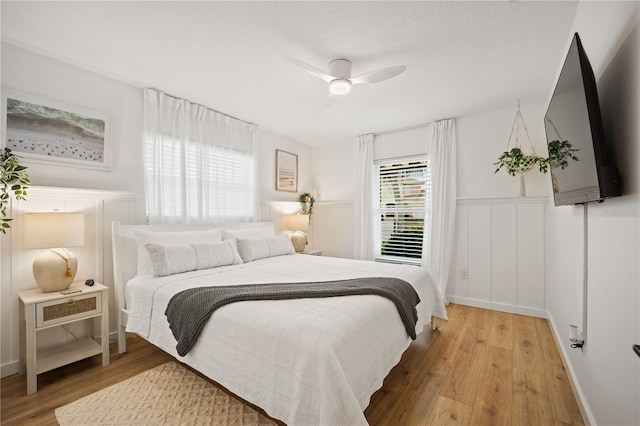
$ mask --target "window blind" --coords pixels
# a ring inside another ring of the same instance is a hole
[[[376,193],[378,197],[375,213],[376,219],[376,258],[380,260],[394,262],[420,263],[422,256],[422,249],[425,236],[425,223],[428,223],[428,204],[431,199],[431,175],[427,156],[378,161],[375,165],[376,179]]]
[[[251,177],[254,169],[253,158],[247,154],[228,149],[194,143],[188,143],[183,146],[178,139],[167,138],[160,149],[147,149],[147,154],[161,157],[155,161],[151,158],[147,158],[147,179],[151,186],[160,192],[157,199],[154,193],[149,193],[148,216],[191,222],[226,220],[235,220],[242,221],[250,218],[254,208],[251,197],[246,196],[254,190]],[[162,164],[161,172],[153,167],[159,160]]]

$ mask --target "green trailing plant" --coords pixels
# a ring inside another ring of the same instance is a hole
[[[501,169],[505,169],[509,175],[514,176],[518,174],[522,174],[538,166],[540,173],[547,173],[549,167],[549,163],[548,159],[534,154],[527,155],[523,153],[521,149],[516,147],[511,149],[510,151],[504,151],[495,164],[497,167],[494,173],[498,173]]]
[[[301,214],[306,215],[312,215],[313,213],[313,208],[315,201],[314,197],[309,193],[307,192],[300,195],[299,200],[300,205],[301,209]]]
[[[11,226],[12,218],[7,217],[7,210],[12,192],[17,200],[26,200],[27,190],[30,184],[29,177],[26,171],[27,167],[20,165],[20,159],[6,146],[3,151],[0,151],[0,230],[4,235]]]
[[[559,167],[563,169],[567,168],[569,164],[569,160],[579,161],[578,157],[574,153],[580,150],[572,148],[572,146],[567,140],[553,140],[548,145],[549,156],[548,161],[550,167],[555,168]]]

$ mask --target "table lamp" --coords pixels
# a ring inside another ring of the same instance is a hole
[[[288,217],[287,224],[288,229],[295,231],[290,235],[292,243],[296,252],[300,252],[304,251],[306,245],[308,245],[308,240],[307,236],[303,231],[309,230],[309,215],[295,214],[297,215],[291,215]]]
[[[78,265],[77,258],[65,247],[84,246],[84,215],[79,213],[53,212],[46,213],[28,213],[24,215],[24,228],[23,241],[25,249],[40,249],[44,248],[49,249],[37,257],[33,263],[33,275],[38,285],[43,292],[53,292],[68,289],[75,277]]]

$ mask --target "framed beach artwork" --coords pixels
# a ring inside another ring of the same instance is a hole
[[[276,190],[280,191],[297,192],[298,186],[298,155],[277,149],[276,152]]]
[[[4,121],[1,146],[9,148],[26,161],[70,166],[94,168],[106,170],[111,170],[110,121],[108,115],[95,111],[33,96],[3,88],[2,103],[2,114]]]

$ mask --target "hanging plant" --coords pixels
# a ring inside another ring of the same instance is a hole
[[[3,151],[0,151],[0,232],[6,235],[6,230],[10,228],[10,222],[14,219],[7,217],[7,210],[11,194],[12,192],[17,200],[26,200],[28,186],[30,183],[28,175],[26,171],[27,167],[21,165],[18,157],[9,148],[5,147]]]
[[[312,215],[313,213],[313,206],[315,202],[315,200],[313,196],[312,197],[310,193],[304,193],[299,197],[299,201],[301,209],[301,214],[306,215]]]
[[[537,166],[541,173],[547,173],[549,165],[548,159],[539,156],[535,154],[525,155],[520,148],[513,148],[509,151],[506,151],[499,157],[497,162],[493,164],[497,166],[495,173],[499,172],[503,167],[509,175],[514,176],[528,172]]]
[[[566,169],[569,165],[568,160],[580,161],[574,153],[580,150],[578,149],[574,149],[568,141],[564,140],[553,140],[548,145],[549,156],[548,160],[550,168],[557,168]]]
[[[507,146],[507,150],[500,155],[497,162],[493,163],[497,167],[494,173],[498,173],[502,169],[506,170],[509,175],[513,176],[520,175],[520,196],[526,196],[526,192],[524,174],[537,167],[541,173],[547,173],[549,167],[549,163],[548,159],[537,155],[532,143],[520,109],[520,103],[518,100],[518,105]],[[522,150],[519,140],[520,127],[523,129],[531,149],[531,154],[525,154]],[[513,148],[509,148],[514,140]]]

